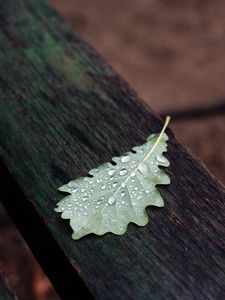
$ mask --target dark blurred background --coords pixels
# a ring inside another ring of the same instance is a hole
[[[167,113],[172,113],[171,128],[175,131],[177,138],[202,160],[213,174],[224,183],[225,173],[225,116],[225,83],[225,2],[221,0],[118,0],[111,1],[102,0],[52,0],[51,2],[80,36],[91,43],[113,67],[138,93],[143,100],[158,114],[163,115]],[[51,285],[32,256],[24,242],[4,211],[0,207],[0,262],[4,267],[11,282],[21,299],[38,299],[43,300],[58,299]]]

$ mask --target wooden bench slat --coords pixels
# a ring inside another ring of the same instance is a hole
[[[134,91],[115,73],[89,45],[76,36],[54,11],[44,1],[20,0],[0,1],[0,157],[4,165],[1,169],[2,187],[8,193],[8,197],[2,197],[1,201],[18,226],[28,242],[31,248],[63,299],[75,296],[80,292],[87,298],[110,299],[218,299],[225,295],[224,284],[225,277],[224,206],[224,188],[204,167],[198,159],[193,157],[175,138],[173,133],[169,130],[170,141],[167,155],[172,165],[167,171],[171,178],[171,186],[159,188],[165,200],[165,208],[148,210],[150,219],[147,226],[140,228],[131,224],[126,234],[122,236],[108,234],[102,237],[91,235],[77,241],[71,240],[71,232],[68,221],[63,221],[53,210],[57,201],[64,197],[56,190],[59,186],[74,178],[84,175],[92,168],[144,142],[145,138],[151,133],[160,131],[162,123],[138,97]],[[5,185],[10,181],[12,190]],[[11,178],[9,171],[13,175],[15,182]],[[18,193],[16,198],[13,189]]]
[[[9,286],[9,284],[5,274],[1,268],[0,269],[0,300],[18,300],[18,299],[15,293]]]

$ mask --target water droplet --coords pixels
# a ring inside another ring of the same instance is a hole
[[[122,201],[123,206],[126,202],[124,201]]]
[[[126,183],[124,181],[121,185],[121,187],[125,188],[126,187]]]
[[[133,171],[131,174],[131,177],[135,177],[136,175],[135,171],[134,173]]]
[[[72,203],[68,203],[67,206],[70,207],[72,206]]]
[[[126,192],[124,191],[121,192],[121,197],[125,197],[126,196]]]
[[[127,174],[127,170],[124,168],[125,169],[122,169],[119,171],[119,175],[123,176]]]
[[[130,159],[129,155],[125,155],[121,157],[121,162],[126,163],[130,161]]]
[[[67,185],[69,186],[67,187],[73,188],[77,187],[77,185],[74,181],[70,181]]]
[[[157,156],[157,160],[160,164],[164,165],[167,164],[167,159],[165,157],[158,155]]]
[[[115,197],[110,197],[108,200],[108,204],[112,205],[116,203],[116,201]]]
[[[76,188],[72,190],[72,193],[74,193],[78,191],[78,188]]]
[[[88,215],[87,212],[82,213],[85,215],[83,216],[87,216]]]
[[[112,186],[115,187],[119,186],[118,185],[118,182],[113,182]]]
[[[84,201],[87,201],[88,197],[86,196],[84,197],[83,198],[82,200]]]
[[[115,170],[114,169],[110,169],[108,172],[109,177],[110,176],[113,176],[115,174]]]
[[[100,188],[103,190],[107,187],[104,185]]]
[[[136,191],[139,189],[137,186],[133,189]]]
[[[150,192],[151,191],[147,189],[146,191],[145,189],[145,193],[149,194]]]
[[[139,171],[144,175],[146,175],[148,172],[148,167],[146,163],[143,162],[139,164],[138,167]]]
[[[137,200],[140,200],[142,197],[142,195],[141,195],[137,197]]]
[[[99,184],[101,181],[101,179],[98,178],[97,181]]]
[[[98,200],[96,204],[99,205],[102,203],[102,200]]]
[[[84,188],[82,189],[81,190],[82,193],[86,191],[85,190]]]

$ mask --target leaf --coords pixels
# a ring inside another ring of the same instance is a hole
[[[163,152],[167,152],[167,143],[168,137],[164,132],[169,122],[168,116],[160,134],[153,134],[148,137],[145,144],[133,148],[133,151],[126,153],[122,156],[113,158],[114,165],[108,162],[101,165],[97,169],[92,169],[88,174],[94,177],[84,177],[71,181],[65,185],[61,186],[59,190],[70,194],[57,203],[56,212],[62,212],[61,218],[66,219],[70,219],[70,224],[73,230],[72,238],[76,240],[88,234],[93,233],[100,235],[110,232],[120,235],[126,232],[128,223],[132,222],[140,226],[146,225],[148,221],[148,217],[145,208],[150,205],[162,207],[164,202],[155,186],[159,184],[170,184],[170,179],[159,166],[168,167],[170,162],[163,156]]]

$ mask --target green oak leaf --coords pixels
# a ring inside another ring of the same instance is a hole
[[[132,222],[140,226],[146,225],[148,221],[146,207],[151,205],[161,207],[165,204],[159,192],[156,188],[157,184],[164,185],[170,183],[170,179],[163,170],[159,166],[168,167],[170,163],[162,154],[167,151],[167,143],[168,137],[164,132],[169,120],[168,116],[160,134],[153,134],[149,136],[144,144],[133,148],[131,152],[128,152],[121,156],[112,158],[114,165],[109,162],[103,164],[88,173],[93,177],[84,177],[73,180],[59,188],[60,191],[70,193],[57,204],[56,212],[60,212],[63,219],[70,219],[70,224],[73,230],[72,238],[76,240],[91,233],[98,235],[102,235],[108,232],[120,235],[124,234],[127,229],[127,225]]]

